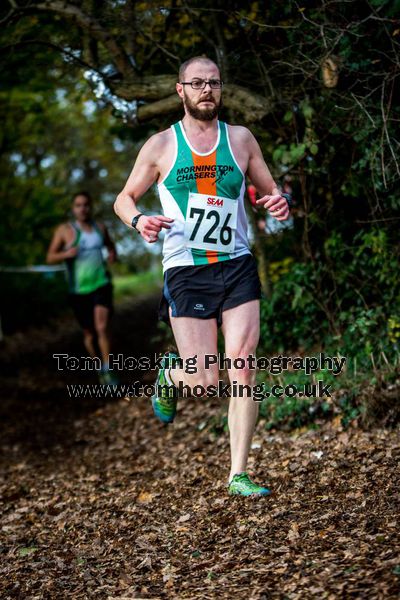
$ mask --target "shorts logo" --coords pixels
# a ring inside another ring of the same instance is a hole
[[[203,304],[198,303],[196,304],[195,304],[193,308],[195,309],[193,310],[197,310],[204,311],[205,309]]]
[[[219,206],[223,206],[223,199],[219,199],[210,197],[207,200],[207,205]]]

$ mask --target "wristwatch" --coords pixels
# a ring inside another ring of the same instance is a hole
[[[144,214],[140,213],[134,217],[133,218],[131,222],[132,227],[139,233],[140,233],[137,228],[137,225],[138,221],[142,215]]]
[[[287,193],[281,193],[281,196],[285,198],[287,202],[289,209],[292,208],[293,204],[293,202],[291,194]]]

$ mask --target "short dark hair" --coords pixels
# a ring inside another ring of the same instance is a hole
[[[92,204],[92,198],[89,192],[85,191],[79,191],[73,195],[71,203],[72,202],[73,204],[77,196],[83,196],[87,198],[90,204]]]
[[[208,62],[214,64],[220,71],[218,64],[214,61],[206,56],[202,55],[204,56],[196,56],[189,59],[184,62],[180,65],[179,72],[178,76],[179,82],[183,81],[184,76],[186,70],[189,65],[195,62]]]

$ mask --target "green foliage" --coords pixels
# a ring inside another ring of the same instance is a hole
[[[31,555],[35,553],[39,550],[37,547],[31,546],[32,547],[27,547],[19,548],[18,553],[20,557],[30,556]]]
[[[133,275],[118,276],[113,279],[113,282],[115,297],[118,300],[123,298],[127,298],[135,296],[139,294],[147,294],[151,292],[155,292],[160,290],[162,286],[162,273],[159,271],[149,271],[147,272],[140,273]]]
[[[305,263],[290,263],[287,271],[281,271],[279,278],[272,285],[271,297],[262,301],[261,309],[262,321],[261,346],[264,352],[280,351],[302,347],[307,350],[316,346],[329,345],[340,350],[343,355],[357,356],[362,361],[368,360],[371,352],[393,352],[393,345],[399,337],[396,316],[400,307],[400,287],[398,273],[399,258],[395,243],[384,230],[376,230],[360,231],[351,243],[347,243],[343,235],[337,232],[332,233],[324,243],[325,260]]]
[[[14,53],[3,69],[0,93],[0,114],[3,123],[0,150],[0,197],[3,211],[0,226],[0,234],[3,241],[0,251],[0,265],[22,265],[43,263],[54,228],[61,222],[71,218],[70,207],[71,198],[76,191],[84,189],[91,193],[95,202],[95,216],[105,221],[115,240],[123,240],[121,254],[137,249],[138,241],[114,215],[111,204],[120,190],[131,168],[139,146],[120,121],[95,103],[90,90],[79,72],[56,52],[37,51],[36,60],[40,62],[41,70],[31,63],[28,49],[24,46]],[[143,201],[155,201],[151,191]]]
[[[271,296],[261,301],[261,324],[260,347],[263,353],[283,352],[300,347],[311,347],[318,342],[326,331],[325,321],[323,312],[315,301],[314,288],[318,276],[310,264],[295,263],[288,267],[288,271],[280,276],[272,286]]]
[[[332,404],[313,399],[293,397],[285,397],[280,399],[270,398],[262,402],[260,408],[260,417],[265,419],[265,426],[267,430],[276,429],[291,430],[315,423],[315,421],[331,417],[333,413]]]
[[[366,417],[377,410],[370,400],[383,389],[395,384],[398,373],[396,369],[399,353],[400,325],[400,283],[398,275],[398,246],[388,230],[372,229],[359,231],[350,242],[338,231],[332,233],[324,242],[324,255],[319,262],[293,263],[272,282],[271,296],[261,302],[262,323],[259,355],[273,355],[299,349],[307,355],[317,348],[332,356],[339,354],[347,358],[347,372],[336,380],[328,373],[323,374],[324,383],[331,383],[337,392],[333,406],[314,399],[294,398],[270,398],[263,402],[261,414],[266,418],[267,427],[299,427],[324,416],[339,413],[344,427],[360,416]],[[285,372],[282,383],[303,383],[299,377]],[[365,396],[365,388],[370,385],[375,387]]]

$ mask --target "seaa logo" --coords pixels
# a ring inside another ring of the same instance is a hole
[[[211,197],[208,197],[207,201],[207,205],[218,206],[218,207],[223,206],[223,199],[219,199]]]

